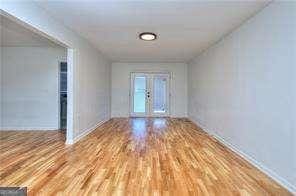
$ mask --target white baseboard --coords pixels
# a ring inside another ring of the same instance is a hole
[[[93,126],[87,129],[81,133],[72,140],[66,140],[66,144],[71,145],[75,143],[90,133],[96,129],[104,123],[108,121],[109,119],[110,121],[110,117],[108,118],[107,118],[99,122]]]
[[[282,186],[291,192],[291,193],[296,195],[296,186],[289,182],[279,175],[269,168],[268,168],[258,161],[251,156],[245,153],[239,149],[234,145],[227,141],[225,139],[214,132],[206,128],[206,126],[200,123],[199,123],[197,119],[191,116],[189,119],[196,124],[206,132],[210,135],[216,139],[231,150],[239,155],[250,163],[264,173],[274,180]]]
[[[66,145],[70,145],[74,144],[74,140],[68,139],[67,138],[65,143]]]
[[[2,127],[1,126],[0,131],[54,131],[60,129],[57,127]]]

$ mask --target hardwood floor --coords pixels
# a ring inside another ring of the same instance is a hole
[[[1,132],[0,149],[0,186],[26,186],[30,195],[118,195],[217,195],[221,196],[242,195],[292,195],[268,177],[205,133],[188,120],[184,119],[158,118],[117,118],[109,121],[87,136],[72,146],[65,146],[64,141],[64,135],[58,131],[48,132]]]

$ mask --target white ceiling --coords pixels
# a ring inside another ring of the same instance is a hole
[[[41,7],[58,20],[87,39],[112,61],[119,62],[187,62],[209,46],[234,29],[250,17],[267,5],[268,1],[178,1],[169,1],[165,0],[151,1],[147,0],[135,1],[116,1],[112,0],[106,1],[86,1],[78,0],[74,1],[64,0],[55,1],[45,0],[35,2]],[[152,42],[142,41],[138,39],[138,33],[149,31],[158,34],[158,39]]]
[[[14,47],[12,46],[19,47],[26,47],[24,46],[31,47],[61,47],[48,39],[40,35],[9,19],[4,16],[0,15],[0,31],[1,33],[0,46],[5,47]]]

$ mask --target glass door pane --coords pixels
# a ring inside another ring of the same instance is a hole
[[[134,79],[133,102],[133,113],[146,113],[146,92],[147,88],[146,83],[146,76],[135,76]]]
[[[168,106],[168,83],[168,75],[154,75],[153,80],[153,106],[152,110],[155,115],[162,115],[167,114]]]

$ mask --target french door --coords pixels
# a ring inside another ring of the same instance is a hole
[[[169,80],[170,76],[166,73],[132,73],[131,77],[130,112],[131,116],[139,117],[158,116],[169,116]]]

